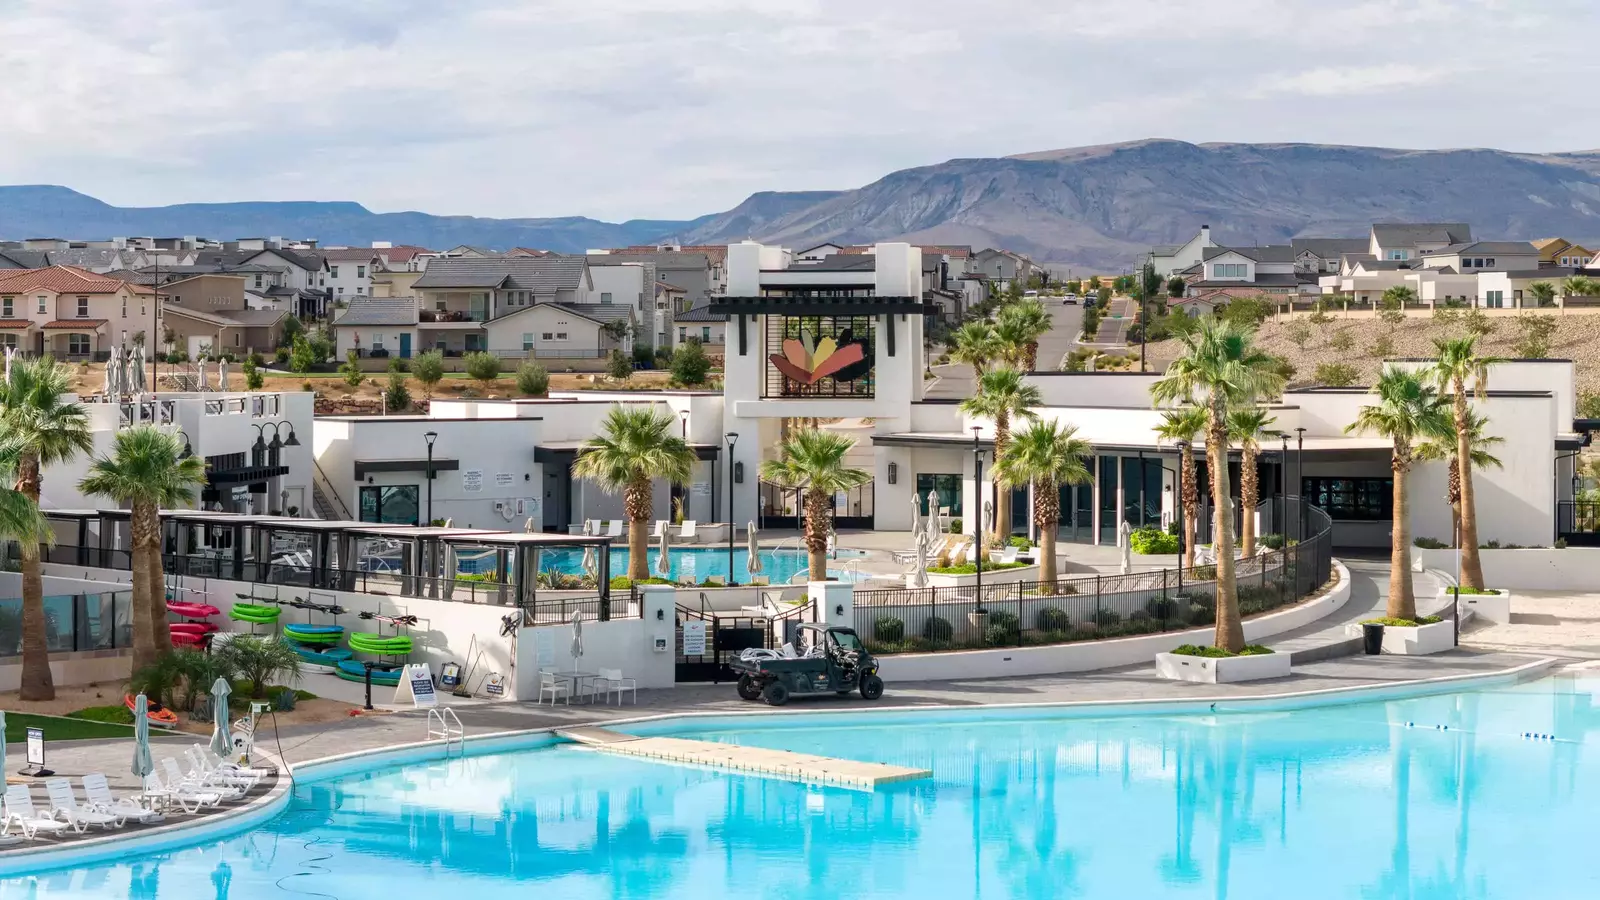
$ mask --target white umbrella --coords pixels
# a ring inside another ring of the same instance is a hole
[[[747,526],[748,543],[747,562],[746,569],[748,574],[753,575],[761,574],[763,570],[763,564],[759,552],[756,524],[752,519]]]
[[[938,542],[942,527],[939,500],[937,492],[931,489],[928,493],[928,504],[930,512],[927,529],[927,533],[931,542]]]
[[[655,571],[661,578],[669,578],[671,571],[671,560],[669,550],[670,534],[671,528],[663,528],[661,532],[658,556],[655,566]]]
[[[131,372],[131,391],[135,393],[145,393],[147,389],[147,361],[143,347],[136,345],[132,351],[133,361]]]
[[[210,390],[207,380],[206,369],[204,361],[197,362],[198,380],[198,388],[201,392]]]
[[[913,514],[911,529],[913,537],[923,530],[921,515],[922,498],[913,492],[912,498]],[[936,508],[930,511],[936,515]]]
[[[7,346],[5,349],[5,377],[9,381],[13,358],[17,351],[15,347]]]
[[[535,533],[536,529],[533,517],[531,515],[527,517],[525,524],[524,533]]]
[[[916,551],[916,565],[914,569],[909,575],[908,586],[912,588],[924,588],[928,586],[927,572],[928,562],[928,553],[931,542],[927,534],[923,532],[918,532],[915,537]]]
[[[149,743],[148,701],[144,693],[139,693],[135,699],[134,710],[135,747],[130,771],[140,781],[142,794],[143,779],[155,770]]]
[[[584,551],[581,566],[584,572],[591,577],[598,578],[597,573],[598,565],[596,548],[593,546],[587,546]]]
[[[574,661],[574,670],[578,669],[577,664],[583,653],[582,636],[582,612],[576,610],[572,613],[571,622],[573,633],[571,651]]]
[[[218,390],[225,392],[229,390],[228,369],[226,358],[218,361]]]
[[[228,726],[229,708],[228,700],[231,693],[231,686],[225,678],[218,677],[211,688],[214,717],[214,729],[210,744],[211,750],[218,756],[225,760],[230,758],[233,750],[232,741]]]

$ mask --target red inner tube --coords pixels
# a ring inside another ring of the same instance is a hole
[[[166,605],[169,612],[182,616],[192,618],[203,618],[220,614],[220,609],[208,604],[173,602],[168,602]]]
[[[219,626],[208,622],[184,622],[182,623],[173,623],[168,626],[171,633],[176,634],[189,634],[193,635],[213,633],[219,630]]]

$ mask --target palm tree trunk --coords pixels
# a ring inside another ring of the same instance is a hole
[[[1464,384],[1458,380],[1456,384],[1454,411],[1457,442],[1457,465],[1460,487],[1460,520],[1459,531],[1461,566],[1461,586],[1480,590],[1485,587],[1479,549],[1471,459],[1471,435],[1469,413]]]
[[[1032,372],[1036,370],[1038,350],[1039,345],[1037,341],[1031,341],[1024,345],[1022,372]]]
[[[1215,646],[1236,653],[1245,646],[1237,600],[1231,499],[1227,457],[1229,444],[1226,426],[1226,411],[1221,395],[1215,392],[1209,402],[1208,466],[1211,471],[1211,482],[1214,511],[1214,547],[1216,554],[1216,603]]]
[[[990,546],[1003,546],[1010,535],[1010,489],[1002,486],[994,477],[1009,442],[1009,415],[1002,414],[995,419],[994,462],[990,474],[994,498],[994,519],[989,536]]]
[[[153,663],[159,654],[151,613],[152,607],[149,596],[150,588],[150,557],[149,544],[143,538],[144,520],[136,513],[130,517],[132,573],[132,597],[130,613],[132,621],[133,641],[133,670],[137,671]]]
[[[805,497],[805,541],[808,551],[809,581],[824,581],[827,577],[827,540],[829,525],[829,495],[819,491],[807,490]]]
[[[636,582],[645,580],[650,577],[647,561],[648,553],[647,533],[645,529],[653,504],[651,484],[647,479],[639,479],[628,485],[624,492],[625,513],[628,519],[628,541],[629,555],[627,577]],[[609,579],[609,573],[600,573],[600,577]]]
[[[51,700],[55,697],[52,674],[49,665],[47,618],[43,604],[43,588],[39,543],[23,539],[20,543],[22,575],[22,666],[19,695],[22,700]],[[37,507],[40,495],[40,468],[36,454],[24,454],[19,461],[18,491],[22,493]]]
[[[1199,508],[1199,487],[1197,481],[1197,471],[1192,448],[1186,443],[1182,450],[1182,468],[1184,483],[1181,500],[1182,517],[1183,549],[1182,566],[1187,569],[1193,567],[1195,551],[1194,547],[1196,526]]]
[[[1034,510],[1040,550],[1039,584],[1052,584],[1058,579],[1056,557],[1057,532],[1060,519],[1059,488],[1053,481],[1039,480],[1034,483]]]
[[[171,648],[170,624],[167,617],[166,598],[167,591],[165,579],[161,528],[157,506],[152,505],[144,512],[147,522],[147,538],[149,542],[148,559],[150,586],[149,596],[153,638],[158,656]]]
[[[1407,498],[1407,478],[1409,467],[1409,448],[1396,441],[1392,467],[1393,473],[1391,569],[1386,613],[1388,617],[1413,620],[1417,617],[1412,584],[1409,517],[1409,506]]]
[[[1256,548],[1256,524],[1255,513],[1259,498],[1259,474],[1257,470],[1257,451],[1252,442],[1245,442],[1242,449],[1241,472],[1241,490],[1240,555],[1245,558],[1254,556]]]

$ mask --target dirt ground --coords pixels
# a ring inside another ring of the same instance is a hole
[[[70,687],[57,686],[55,700],[23,702],[15,692],[0,693],[0,709],[14,712],[61,716],[89,707],[121,705],[125,693],[120,683],[105,682],[96,684]],[[357,707],[339,701],[319,699],[298,701],[295,710],[278,714],[280,726],[317,724],[343,720]],[[177,731],[195,734],[211,734],[212,726],[210,721],[191,721],[187,715],[181,715]],[[379,711],[361,713],[365,715],[383,714]]]

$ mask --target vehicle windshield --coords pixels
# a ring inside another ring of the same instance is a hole
[[[841,649],[848,650],[857,651],[861,649],[861,645],[856,635],[848,632],[833,632],[832,636]]]

